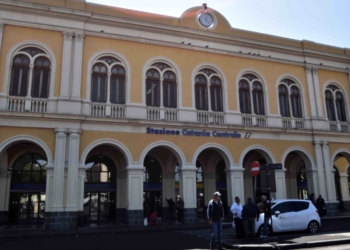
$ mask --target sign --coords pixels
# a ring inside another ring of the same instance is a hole
[[[253,177],[254,177],[258,176],[260,169],[260,165],[258,161],[254,161],[251,165],[251,172]]]
[[[276,186],[275,175],[275,171],[273,170],[269,171],[263,170],[261,168],[260,175],[261,193],[267,193],[276,192]],[[267,174],[268,171],[268,176]]]
[[[166,128],[158,129],[150,127],[146,127],[146,132],[147,134],[168,135],[172,135],[177,136],[181,135],[186,136],[205,137],[209,137],[230,138],[242,138],[249,139],[252,133],[251,132],[247,132],[246,134],[242,136],[242,134],[235,132],[237,131],[231,132],[223,132],[215,130],[211,131],[212,132],[205,130],[192,130],[184,129],[180,130],[174,129],[164,129]]]
[[[282,164],[262,164],[260,167],[261,170],[265,170],[267,169],[271,170],[282,169]]]

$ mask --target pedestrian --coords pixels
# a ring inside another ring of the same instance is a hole
[[[224,218],[224,209],[222,203],[220,199],[221,198],[221,194],[219,192],[215,192],[214,195],[213,199],[208,203],[207,213],[208,221],[209,219],[209,224],[212,225],[213,231],[211,238],[210,245],[210,249],[215,249],[215,238],[217,241],[218,250],[221,250],[226,249],[222,247],[221,240],[222,225],[222,221]]]
[[[183,224],[184,208],[184,202],[182,198],[180,196],[177,203],[177,222],[180,226],[181,225]]]
[[[263,232],[261,236],[260,234],[260,238],[266,238],[268,237],[267,232],[268,227],[271,216],[271,209],[270,205],[267,200],[267,198],[264,194],[261,198],[261,200],[263,204],[264,217]]]
[[[152,225],[156,225],[157,223],[158,216],[157,211],[154,211],[149,217],[149,224]]]
[[[244,237],[244,231],[242,217],[242,210],[243,208],[241,204],[240,203],[240,199],[239,197],[235,197],[235,202],[232,204],[231,209],[230,209],[233,215],[233,218],[235,226],[236,234],[236,238],[237,240],[245,238]]]
[[[147,226],[148,224],[149,210],[148,201],[146,198],[143,203],[143,211],[144,225]]]
[[[321,217],[326,215],[327,213],[325,202],[321,195],[320,194],[316,201],[316,207]]]
[[[308,200],[310,200],[315,206],[315,200],[314,193],[311,193],[308,198]]]
[[[243,206],[242,215],[242,220],[243,218],[244,231],[245,239],[247,242],[249,233],[250,231],[250,236],[251,240],[255,240],[255,220],[258,221],[259,219],[259,210],[258,206],[254,203],[253,202],[251,198],[249,198],[248,197],[247,202],[248,203]]]
[[[168,199],[166,197],[166,200],[168,204],[168,209],[170,217],[170,218],[173,222],[174,218],[174,213],[175,205],[176,205],[172,198]]]

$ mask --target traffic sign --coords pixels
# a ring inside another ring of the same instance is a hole
[[[261,164],[260,166],[260,170],[264,170],[269,169],[269,170],[282,169],[282,164]]]
[[[260,165],[258,161],[254,161],[251,165],[251,172],[253,177],[254,177],[258,176],[260,169]]]

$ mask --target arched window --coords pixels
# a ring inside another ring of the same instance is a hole
[[[325,91],[325,100],[328,120],[332,121],[336,121],[336,120],[344,122],[347,121],[346,111],[344,95],[338,87],[334,85],[328,85]]]
[[[116,181],[116,167],[113,161],[113,160],[108,157],[101,154],[92,157],[85,162],[88,164],[93,162],[94,163],[92,167],[86,170],[86,178],[85,182],[95,183],[108,182],[115,183]]]
[[[211,69],[206,68],[199,71],[195,78],[195,102],[197,110],[204,110],[208,111],[208,110],[216,112],[223,112],[222,81],[218,73]],[[209,95],[210,93],[210,99]]]
[[[151,65],[149,70],[146,73],[146,105],[149,106],[154,107],[177,108],[177,79],[175,71],[172,67],[167,64],[158,62]]]
[[[296,83],[296,82],[290,79],[283,79],[280,84],[278,88],[279,95],[279,99],[280,113],[282,117],[288,117],[301,118],[303,117],[301,105],[301,97],[299,88]]]
[[[32,47],[28,47],[30,48],[25,48],[18,51],[16,56],[13,58],[12,63],[10,89],[10,96],[20,96],[25,97],[25,96],[37,98],[48,98],[49,94],[50,77],[51,69],[51,62],[46,53],[42,50],[38,48]],[[33,76],[30,78],[31,74]]]
[[[256,115],[265,115],[264,94],[263,86],[259,78],[252,74],[244,74],[239,81],[239,97],[240,109],[241,113],[246,114],[252,114],[252,110]],[[252,109],[253,106],[253,111]]]
[[[124,66],[121,61],[114,57],[110,56],[104,56],[97,59],[92,68],[92,75],[91,100],[92,102],[103,103],[121,104],[121,105],[125,104],[126,75],[126,71]]]
[[[28,153],[19,157],[15,162],[13,166],[12,177],[12,182],[17,183],[25,182],[26,183],[45,183],[46,181],[46,168],[45,168],[43,163],[47,161],[45,157],[39,154],[28,152]]]

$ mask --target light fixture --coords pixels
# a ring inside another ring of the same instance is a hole
[[[85,165],[86,170],[87,169],[91,168],[95,163],[93,162],[91,162]]]
[[[46,160],[42,160],[40,159],[35,162],[39,163],[40,166],[45,167],[43,166],[47,165],[48,162]]]

